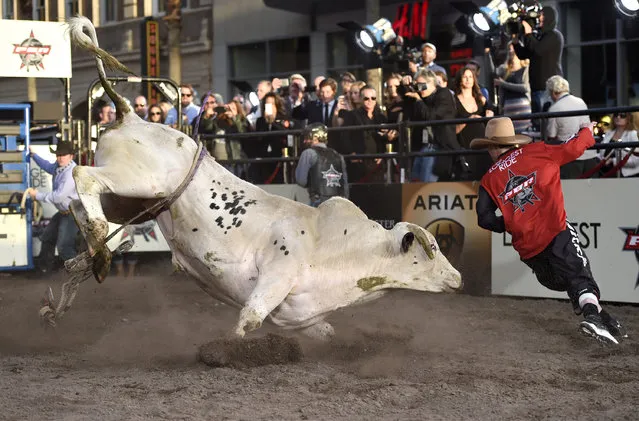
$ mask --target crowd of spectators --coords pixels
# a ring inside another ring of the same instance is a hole
[[[437,47],[430,42],[422,46],[421,64],[409,62],[409,72],[387,74],[381,92],[349,72],[342,73],[338,79],[318,75],[310,84],[301,74],[292,74],[286,79],[261,80],[254,89],[260,105],[252,106],[244,95],[238,95],[227,101],[218,93],[203,94],[197,101],[195,89],[189,84],[180,85],[182,124],[202,135],[218,135],[206,139],[208,150],[219,161],[243,159],[275,158],[299,155],[306,145],[281,131],[301,129],[310,124],[321,123],[327,127],[366,126],[405,121],[437,122],[442,120],[469,119],[505,115],[513,118],[516,133],[526,133],[550,143],[567,141],[588,116],[564,117],[533,121],[516,117],[536,111],[572,111],[589,109],[583,100],[571,94],[568,83],[562,76],[560,46],[564,39],[556,27],[556,14],[551,7],[544,7],[538,29],[525,24],[523,38],[511,40],[506,46],[503,62],[496,67],[492,59],[496,52],[486,48],[484,57],[490,86],[480,85],[481,64],[476,60],[470,59],[449,79],[446,69],[436,63]],[[486,124],[480,121],[410,128],[407,136],[400,136],[396,130],[363,129],[328,132],[328,146],[343,155],[377,154],[400,151],[409,152],[447,151],[468,149],[472,139],[483,136]],[[487,154],[412,157],[411,181],[479,180],[493,163]],[[350,182],[382,182],[389,176],[396,180],[395,161],[387,159],[347,159]],[[602,154],[589,150],[580,159],[562,169],[562,178],[576,178],[588,173],[597,176],[620,164],[623,158],[617,153]],[[283,182],[292,168],[276,162],[227,165],[235,174],[257,184]],[[178,122],[177,109],[166,100],[148,107],[146,97],[138,96],[133,101],[135,111],[141,118],[175,127]],[[603,136],[603,142],[637,140],[635,115],[619,114],[608,120],[613,124],[614,134]],[[623,163],[622,176],[636,176],[639,171],[638,156],[631,154]],[[97,112],[97,121],[105,125],[115,117],[112,105],[105,104]],[[236,138],[223,136],[238,133],[255,133],[255,135]]]

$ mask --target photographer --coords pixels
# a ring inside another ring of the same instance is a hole
[[[521,59],[530,59],[530,86],[532,93],[532,112],[541,112],[544,104],[546,81],[554,75],[562,76],[561,58],[564,42],[563,35],[556,29],[557,19],[557,12],[553,7],[547,6],[542,9],[539,19],[539,30],[536,34],[529,23],[525,19],[521,23],[524,31],[523,42],[514,42],[515,53]]]
[[[398,91],[404,101],[404,114],[406,119],[413,121],[447,120],[455,118],[456,109],[453,97],[448,89],[437,84],[434,72],[422,69],[418,73],[414,84],[409,76],[404,77]],[[412,129],[411,136],[411,151],[448,150],[457,150],[461,149],[456,137],[454,125],[439,125],[430,127],[417,127]],[[413,179],[427,182],[439,180],[443,181],[460,178],[459,171],[454,170],[456,159],[452,156],[439,156],[437,157],[418,157],[414,159],[413,174]]]

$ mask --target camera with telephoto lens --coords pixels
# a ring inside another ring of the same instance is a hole
[[[397,88],[397,93],[402,97],[406,96],[406,94],[412,92],[419,93],[427,89],[428,85],[425,83],[412,82],[409,84],[400,84]]]
[[[525,20],[534,30],[538,25],[539,17],[542,11],[542,7],[539,1],[531,0],[520,0],[522,1],[517,1],[508,6],[508,12],[509,16],[503,24],[501,29],[510,37],[516,34],[520,36],[524,34],[524,29],[522,23]]]

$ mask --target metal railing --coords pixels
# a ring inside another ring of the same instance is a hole
[[[385,124],[333,127],[328,129],[329,133],[338,132],[377,130],[397,130],[399,136],[396,142],[399,150],[388,153],[360,154],[343,155],[346,161],[381,159],[386,163],[387,183],[394,182],[389,175],[392,161],[396,162],[402,183],[406,179],[410,180],[410,158],[421,157],[454,156],[479,155],[488,153],[483,150],[472,150],[468,149],[448,150],[412,151],[410,147],[410,129],[447,125],[486,122],[495,117],[421,121],[406,121]],[[301,139],[302,129],[290,129],[266,132],[254,132],[223,134],[198,134],[199,138],[206,143],[220,138],[225,140],[276,137],[294,136],[293,156],[271,157],[219,160],[221,165],[281,163],[283,172],[287,174],[299,158],[297,152],[301,150]],[[625,112],[627,113],[639,111],[639,106],[625,106],[623,107],[599,108],[584,110],[556,112],[542,112],[509,116],[513,120],[541,120],[545,119],[586,115],[601,115]],[[639,147],[639,142],[616,142],[603,144],[598,143],[588,149],[595,150],[603,150]],[[539,139],[539,134],[531,131],[531,137]],[[290,175],[285,178],[285,182],[294,181]],[[357,180],[348,180],[352,183]]]

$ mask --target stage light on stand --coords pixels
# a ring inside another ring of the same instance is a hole
[[[355,33],[355,41],[357,46],[366,53],[378,52],[380,53],[384,48],[390,44],[398,37],[392,28],[391,22],[387,18],[382,18],[371,25],[367,25],[363,27],[355,22],[346,22],[338,23],[338,25]]]
[[[614,4],[615,8],[622,17],[631,18],[636,17],[639,11],[639,0],[614,0]]]

